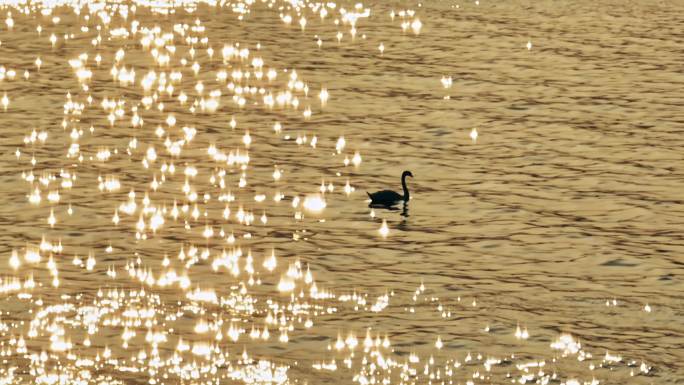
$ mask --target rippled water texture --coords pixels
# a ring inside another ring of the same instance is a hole
[[[304,3],[261,2],[210,4],[85,4],[11,3],[0,13],[0,187],[0,351],[2,383],[164,383],[501,384],[505,383],[612,384],[664,384],[684,382],[683,226],[684,212],[682,5],[677,2],[512,1],[450,2]],[[409,169],[411,200],[405,210],[369,209],[365,191],[401,190],[399,175]]]

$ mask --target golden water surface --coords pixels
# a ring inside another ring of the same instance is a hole
[[[316,384],[667,384],[684,382],[684,236],[684,129],[683,4],[676,1],[380,1],[368,3],[259,0],[239,2],[151,1],[3,1],[0,19],[0,384],[204,384],[281,383]],[[399,175],[407,169],[411,202],[394,210],[368,207],[366,191],[401,190]]]

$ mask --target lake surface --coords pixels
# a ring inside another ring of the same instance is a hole
[[[141,2],[133,3],[5,2],[0,22],[0,187],[0,354],[2,383],[107,383],[146,384],[208,383],[390,384],[684,384],[684,155],[684,64],[683,5],[677,2],[539,1],[312,3],[290,1],[215,3]],[[395,210],[369,208],[365,191],[401,190],[400,174],[409,169],[410,203]]]

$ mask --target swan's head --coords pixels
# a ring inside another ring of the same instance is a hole
[[[402,178],[404,178],[408,176],[411,177],[413,177],[412,173],[409,171],[404,171],[402,174]]]

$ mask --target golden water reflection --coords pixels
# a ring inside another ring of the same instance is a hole
[[[472,74],[456,69],[458,42],[446,33],[464,22],[476,29],[502,12],[483,4],[379,4],[290,1],[64,2],[5,2],[0,36],[3,136],[3,181],[7,199],[0,212],[3,222],[0,333],[1,383],[341,383],[466,384],[493,383],[586,384],[667,381],[682,373],[678,353],[658,354],[681,341],[681,326],[673,324],[682,302],[666,295],[671,250],[681,250],[681,240],[665,229],[652,237],[673,237],[662,261],[642,268],[657,271],[635,290],[633,270],[608,273],[610,283],[571,262],[606,248],[582,244],[576,257],[563,245],[594,231],[598,240],[620,216],[620,200],[606,210],[586,201],[583,210],[605,210],[609,218],[589,230],[562,222],[582,222],[581,214],[568,206],[566,191],[546,191],[537,176],[556,169],[518,173],[518,165],[495,165],[526,156],[535,165],[545,148],[533,140],[526,155],[502,146],[523,138],[518,127],[501,128],[486,116],[500,97],[477,88]],[[397,171],[412,167],[416,175],[411,213],[368,208],[363,191],[397,184]],[[514,65],[535,67],[530,55],[540,48],[526,36],[505,47]],[[601,261],[600,266],[632,266],[630,262],[614,256]],[[624,216],[646,224],[647,207]],[[557,176],[560,185],[591,176]],[[553,140],[572,141],[574,136],[562,131]],[[500,41],[478,49],[502,50]],[[452,111],[469,108],[476,119]],[[681,201],[671,200],[674,212],[681,213]],[[628,256],[644,245],[627,245]],[[625,319],[635,317],[645,330]]]

